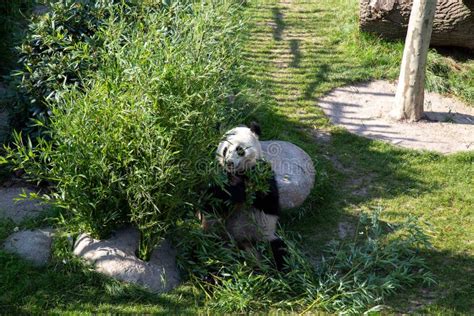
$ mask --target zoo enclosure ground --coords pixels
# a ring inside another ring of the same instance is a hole
[[[387,303],[394,311],[414,311],[433,313],[469,313],[473,312],[474,233],[474,153],[445,156],[430,152],[420,152],[400,149],[387,144],[358,137],[331,125],[317,104],[319,98],[333,88],[347,84],[375,79],[397,79],[403,46],[399,43],[385,43],[359,33],[357,23],[357,1],[256,1],[248,12],[254,24],[248,41],[247,54],[256,81],[264,81],[271,106],[268,110],[256,111],[264,131],[273,131],[266,137],[288,140],[298,144],[319,162],[320,186],[314,192],[313,199],[306,204],[304,220],[295,220],[293,214],[288,214],[287,222],[293,221],[289,228],[305,236],[307,250],[317,257],[321,247],[332,238],[341,237],[354,229],[354,220],[359,212],[378,207],[383,208],[382,217],[389,222],[402,220],[411,214],[432,223],[434,250],[423,254],[438,278],[439,284],[431,288],[418,287],[408,290]],[[428,89],[442,93],[455,95],[473,105],[474,54],[468,52],[466,58],[456,59],[430,51],[428,71]],[[321,180],[326,175],[328,184]],[[448,81],[450,86],[439,84]]]
[[[331,239],[351,237],[358,212],[378,207],[382,208],[385,221],[400,221],[412,213],[433,223],[433,239],[435,250],[424,253],[439,282],[438,286],[431,288],[416,287],[388,302],[388,306],[397,311],[414,311],[432,313],[473,313],[472,304],[474,278],[474,227],[473,220],[474,191],[474,154],[468,153],[449,156],[400,149],[386,144],[361,138],[331,126],[317,105],[317,99],[332,88],[353,82],[382,78],[395,79],[398,72],[402,45],[397,43],[381,43],[375,39],[360,36],[357,30],[357,1],[275,1],[256,0],[248,3],[247,13],[252,25],[246,48],[247,61],[255,79],[263,83],[265,104],[255,110],[254,115],[262,125],[266,138],[288,140],[302,147],[315,159],[319,171],[318,184],[308,202],[300,209],[288,213],[283,220],[287,229],[300,233],[306,239],[305,248],[316,259],[321,248]],[[0,261],[4,264],[1,278],[16,287],[2,290],[2,302],[16,301],[18,306],[1,306],[25,312],[37,312],[47,310],[58,313],[68,311],[79,313],[96,312],[165,312],[196,313],[201,308],[193,289],[182,287],[169,294],[157,297],[134,287],[125,285],[99,276],[72,259],[66,264],[57,264],[44,268],[35,268],[12,256],[0,251]],[[450,92],[473,104],[472,87],[469,80],[474,72],[474,62],[470,59],[461,61],[430,53],[431,65],[437,65],[429,75],[431,88],[445,93]],[[10,222],[0,222],[0,240],[14,229]],[[48,219],[41,219],[23,225],[32,227],[43,224]]]

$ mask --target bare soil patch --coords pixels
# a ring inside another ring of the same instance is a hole
[[[458,100],[440,95],[436,93],[425,92],[425,119],[412,123],[395,121],[388,116],[393,107],[396,89],[396,83],[381,80],[366,83],[341,87],[333,90],[318,101],[318,105],[322,108],[333,124],[344,127],[349,131],[358,135],[373,139],[385,141],[401,147],[434,151],[447,154],[456,152],[474,150],[474,107],[466,105]]]

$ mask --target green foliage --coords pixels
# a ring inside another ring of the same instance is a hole
[[[0,60],[0,75],[5,75],[16,64],[16,58],[14,48],[22,33],[22,30],[25,26],[25,17],[31,8],[34,1],[30,0],[4,0],[0,2],[0,54],[2,57]]]
[[[432,274],[428,272],[424,261],[418,254],[419,249],[431,248],[429,239],[413,217],[398,225],[388,225],[383,229],[383,224],[379,219],[380,211],[375,211],[370,214],[362,214],[354,240],[347,242],[332,242],[324,254],[322,261],[315,263],[310,262],[307,258],[288,237],[284,239],[289,246],[288,273],[280,273],[273,268],[271,251],[263,244],[256,246],[263,255],[257,261],[252,253],[240,251],[235,245],[225,243],[218,235],[206,234],[188,224],[182,226],[185,233],[179,234],[180,263],[184,270],[188,272],[196,286],[205,290],[207,294],[209,306],[223,312],[247,312],[274,308],[299,311],[322,310],[329,312],[358,313],[372,309],[383,303],[386,297],[403,288],[418,282],[434,283]],[[210,275],[215,282],[209,283]]]
[[[273,176],[271,165],[268,161],[262,160],[257,160],[255,167],[246,171],[245,174],[246,178],[245,182],[246,198],[246,204],[251,207],[256,197],[256,192],[266,193],[270,191],[269,183],[269,179]]]
[[[219,137],[217,124],[231,122],[239,116],[229,117],[233,107],[238,107],[241,114],[244,109],[239,96],[231,105],[228,100],[237,85],[240,72],[238,63],[239,33],[242,26],[239,16],[239,6],[233,1],[212,1],[204,3],[186,1],[165,5],[140,9],[140,19],[130,22],[128,17],[107,20],[102,26],[97,36],[105,40],[91,60],[100,60],[94,75],[82,88],[65,91],[48,105],[51,115],[47,133],[33,143],[24,141],[21,134],[15,134],[15,149],[9,149],[8,155],[15,164],[37,180],[54,183],[56,190],[44,197],[69,212],[69,222],[102,238],[123,223],[133,223],[141,231],[140,256],[146,259],[170,226],[196,201],[200,185],[206,183],[207,170],[214,158],[213,151]]]
[[[49,12],[45,14],[33,16],[28,31],[19,48],[19,63],[21,67],[12,74],[18,79],[19,92],[23,97],[18,101],[14,110],[14,121],[17,128],[23,126],[29,118],[46,119],[50,113],[46,105],[47,101],[56,98],[72,87],[82,87],[90,74],[97,70],[101,62],[99,50],[103,45],[104,38],[98,32],[109,20],[121,16],[125,19],[131,19],[136,18],[137,9],[132,6],[129,1],[110,1],[102,0],[98,1],[86,0],[77,1],[71,0],[58,0],[48,4]]]

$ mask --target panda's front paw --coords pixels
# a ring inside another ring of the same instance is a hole
[[[240,177],[234,174],[229,174],[229,178],[228,176],[229,181],[229,185],[234,186],[236,186],[243,182],[243,179]]]
[[[288,254],[287,247],[284,241],[280,238],[271,241],[270,243],[275,263],[275,265],[278,271],[286,273],[289,272],[289,267],[284,263],[286,263],[285,258],[287,258]]]

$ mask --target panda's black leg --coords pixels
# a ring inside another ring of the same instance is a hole
[[[287,251],[287,247],[285,243],[281,238],[278,238],[271,241],[270,242],[275,263],[277,270],[283,272],[287,272],[285,268],[285,257],[286,257],[288,253]]]

